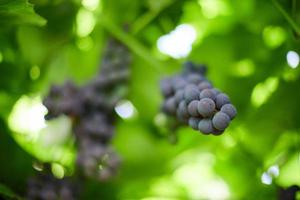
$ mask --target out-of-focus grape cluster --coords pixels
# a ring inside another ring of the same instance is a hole
[[[184,69],[181,74],[163,79],[160,83],[162,93],[165,99],[162,106],[162,111],[168,115],[176,118],[180,122],[188,125],[194,129],[198,130],[204,134],[208,134],[219,135],[223,133],[237,113],[236,108],[232,105],[228,96],[217,89],[213,87],[212,83],[206,79],[205,74],[207,68],[203,65],[197,65],[187,61],[184,65]]]
[[[38,176],[30,178],[28,181],[28,188],[26,196],[26,199],[31,200],[56,200],[60,199],[67,200],[75,200],[78,195],[78,185],[75,184],[75,182],[68,178],[61,179],[57,179],[53,176],[49,174],[39,174]]]
[[[278,200],[295,200],[299,199],[297,197],[297,192],[300,192],[300,187],[297,185],[292,185],[292,186],[285,188],[280,188],[278,194]]]
[[[45,119],[51,119],[63,114],[69,116],[73,122],[73,131],[75,135],[78,149],[77,162],[78,169],[83,175],[101,180],[105,180],[115,174],[120,163],[120,160],[116,153],[108,146],[115,132],[114,123],[114,108],[117,102],[124,98],[126,91],[126,86],[124,86],[129,77],[130,52],[122,44],[115,40],[110,40],[107,47],[104,52],[101,64],[100,72],[95,78],[85,85],[81,87],[77,87],[73,82],[67,81],[63,86],[52,86],[48,95],[44,100],[44,105],[49,109]]]

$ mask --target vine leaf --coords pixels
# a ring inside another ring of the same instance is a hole
[[[46,24],[46,20],[34,12],[33,5],[31,4],[26,0],[0,0],[0,25],[3,26],[7,26],[25,24],[32,24],[41,26]]]

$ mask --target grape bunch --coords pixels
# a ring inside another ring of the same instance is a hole
[[[123,98],[126,93],[126,87],[125,85],[129,78],[130,74],[129,66],[130,62],[130,51],[116,40],[110,40],[104,53],[100,67],[100,71],[95,78],[80,88],[70,81],[61,86],[52,86],[49,93],[45,98],[43,102],[48,109],[48,113],[44,118],[51,119],[63,114],[68,116],[72,119],[73,125],[73,130],[76,140],[78,153],[76,162],[79,172],[87,177],[96,178],[99,180],[106,180],[115,174],[120,163],[120,157],[114,152],[110,146],[110,142],[115,133],[114,122],[115,124],[114,108],[119,101]]]
[[[34,177],[33,177],[28,180],[28,188],[26,196],[26,199],[31,200],[56,200],[60,199],[67,200],[73,200],[77,199],[78,193],[78,185],[69,178],[58,179],[53,176],[49,174],[40,174]]]
[[[203,65],[197,65],[187,61],[184,65],[184,69],[181,74],[163,79],[160,83],[160,88],[165,99],[162,106],[162,111],[168,115],[176,118],[180,123],[187,124],[195,130],[198,130],[204,134],[208,134],[219,135],[223,133],[237,113],[236,108],[232,105],[228,96],[212,86],[212,84],[205,76],[207,68]]]
[[[300,186],[296,185],[292,185],[292,186],[285,188],[279,188],[278,196],[278,200],[294,200],[298,199],[297,197],[297,193],[300,192]]]
[[[120,159],[118,155],[109,147],[104,145],[99,145],[99,143],[91,140],[85,140],[81,142],[80,150],[78,154],[77,160],[77,164],[79,167],[83,169],[83,173],[88,176],[90,177],[94,177],[100,180],[107,180],[111,177],[116,173],[120,163]]]

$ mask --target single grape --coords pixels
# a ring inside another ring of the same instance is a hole
[[[193,100],[198,100],[199,98],[199,92],[198,88],[194,85],[187,85],[184,89],[184,99],[185,99],[187,103],[189,103]]]
[[[229,98],[226,94],[222,93],[221,93],[217,95],[216,100],[216,105],[217,109],[221,109],[222,106],[226,104],[229,104],[230,102]]]
[[[213,130],[212,120],[210,119],[201,119],[198,125],[199,132],[200,131],[204,134],[208,134],[212,132]]]
[[[197,108],[199,113],[204,117],[208,117],[213,115],[215,110],[215,105],[214,101],[208,98],[204,98],[199,101],[198,106]]]
[[[176,91],[180,89],[183,89],[187,84],[187,83],[184,79],[183,77],[176,77],[172,80],[173,90]]]
[[[236,108],[231,104],[226,104],[221,107],[221,111],[227,114],[230,118],[231,119],[232,119],[236,116],[237,112]]]
[[[217,92],[213,89],[203,89],[200,94],[200,99],[207,98],[209,98],[213,100],[214,101],[216,100]]]
[[[201,119],[202,118],[191,117],[191,119],[190,117],[188,122],[189,126],[193,128],[194,130],[198,130],[198,125]]]
[[[169,79],[163,79],[162,81],[161,79],[160,86],[161,90],[164,96],[167,97],[171,96],[172,95],[174,91],[173,92],[172,81]]]
[[[181,101],[179,104],[177,111],[177,116],[180,118],[185,119],[189,117],[189,114],[187,108],[187,103],[185,101]]]
[[[176,113],[176,104],[175,97],[171,97],[169,98],[165,101],[163,105],[162,110],[168,114],[172,115]]]
[[[201,75],[192,73],[192,74],[187,75],[187,81],[192,84],[199,84],[203,79],[203,77]]]
[[[221,131],[226,129],[228,126],[230,122],[230,117],[226,114],[222,112],[219,112],[215,114],[212,120],[213,124],[213,125],[217,130],[221,130]]]
[[[195,117],[199,116],[198,107],[199,102],[198,100],[195,100],[191,101],[188,105],[188,112],[191,116]]]
[[[182,89],[178,90],[177,90],[175,94],[175,101],[178,105],[184,98],[184,90]]]
[[[205,89],[209,89],[213,87],[212,86],[208,81],[202,81],[198,86],[199,90],[201,91]]]

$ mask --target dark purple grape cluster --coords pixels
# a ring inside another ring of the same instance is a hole
[[[80,106],[81,100],[79,97],[79,89],[74,83],[70,81],[66,81],[62,86],[57,86],[55,85],[51,87],[48,96],[44,98],[43,104],[47,107],[48,111],[47,115],[44,117],[48,120],[56,117],[62,114],[68,115],[71,116],[79,116],[82,111],[81,107]]]
[[[100,144],[96,141],[88,140],[83,140],[80,145],[82,145],[80,147],[81,151],[79,151],[77,159],[77,165],[82,169],[84,174],[90,177],[95,177],[96,179],[103,180],[107,180],[115,174],[120,164],[120,159],[118,155],[109,147],[104,145],[98,145]]]
[[[204,65],[197,65],[190,62],[185,62],[183,72],[179,75],[163,79],[160,83],[161,90],[165,100],[162,106],[162,111],[168,115],[176,117],[177,120],[182,123],[187,124],[195,130],[198,130],[204,134],[209,134],[218,135],[222,134],[229,125],[231,120],[235,117],[237,113],[236,108],[232,105],[228,96],[217,89],[213,87],[212,83],[205,78],[206,68]]]
[[[295,200],[299,199],[297,197],[297,193],[300,192],[300,187],[297,185],[292,185],[292,186],[285,188],[279,188],[278,196],[278,200]]]
[[[26,196],[26,199],[31,200],[56,200],[60,199],[69,200],[73,200],[77,199],[78,193],[78,185],[74,183],[71,179],[67,178],[62,179],[58,179],[53,176],[49,174],[40,174],[37,176],[33,177],[28,180],[28,188]]]
[[[69,116],[73,122],[73,131],[76,138],[78,153],[76,162],[79,170],[87,177],[94,177],[100,180],[106,180],[116,172],[120,161],[118,157],[109,146],[109,144],[115,132],[114,123],[115,122],[114,109],[115,105],[123,98],[126,92],[125,84],[129,77],[130,53],[127,48],[115,40],[110,40],[106,49],[103,55],[102,62],[100,68],[100,72],[92,81],[81,87],[76,86],[73,82],[67,81],[63,86],[52,86],[48,95],[44,100],[44,105],[48,108],[48,113],[44,118],[51,119],[63,114]]]

